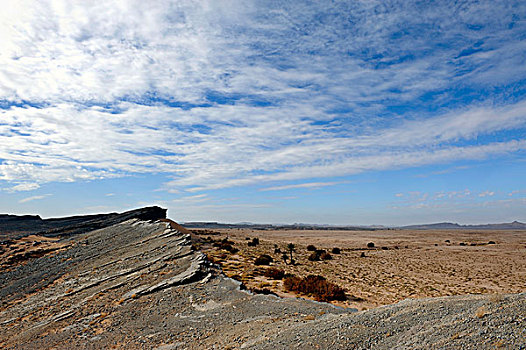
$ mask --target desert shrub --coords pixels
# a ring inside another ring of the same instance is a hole
[[[334,247],[331,252],[334,254],[339,254],[341,253],[341,249],[336,247]]]
[[[250,291],[255,294],[272,295],[276,295],[276,296],[278,295],[269,289],[267,288],[251,288]]]
[[[269,265],[273,260],[271,256],[264,254],[262,255],[261,255],[257,258],[256,259],[254,263],[256,265]]]
[[[362,251],[360,257],[366,257],[365,253],[363,252]]]
[[[320,255],[320,259],[323,260],[331,260],[332,258],[332,257],[328,252],[324,252]]]
[[[232,241],[228,240],[228,237],[224,238],[221,242],[221,243],[226,244],[234,245],[235,243]]]
[[[214,264],[218,262],[216,260],[212,255],[206,254],[206,255],[207,259],[210,263]]]
[[[384,246],[380,248],[383,250],[389,250],[389,248]]]
[[[219,247],[224,250],[229,251],[227,252],[231,252],[235,249],[234,246],[233,248],[231,244],[222,242]]]
[[[281,254],[281,252],[280,248],[275,248],[274,251],[275,254]]]
[[[269,268],[265,271],[264,275],[265,277],[278,280],[283,279],[283,278],[285,274],[284,270],[276,268]]]
[[[448,239],[444,241],[447,243],[450,243],[450,240]]]
[[[308,258],[309,261],[318,261],[320,260],[320,256],[315,252],[313,252]]]
[[[335,284],[327,281],[324,277],[317,275],[310,275],[304,278],[300,278],[295,276],[284,278],[284,286],[286,290],[295,292],[311,296],[316,300],[325,302],[335,300],[346,300],[346,296],[343,289]]]
[[[488,244],[497,244],[493,241],[489,241]]]
[[[258,243],[260,243],[258,238],[256,237],[254,238],[249,242],[248,241],[248,246],[252,246],[254,247],[258,245],[260,244]]]
[[[367,247],[370,248],[374,248],[375,246],[376,245],[372,242],[368,242],[370,243],[367,243]]]
[[[300,285],[302,281],[302,279],[296,276],[292,275],[284,278],[283,283],[285,289],[289,291],[299,291],[300,289]]]
[[[458,244],[461,246],[466,246],[466,243],[462,242]]]
[[[307,248],[308,251],[316,251],[316,247],[315,246],[311,244],[312,245],[308,245]]]
[[[232,244],[226,243],[221,243],[219,247],[222,249],[227,251],[233,254],[237,253],[240,250],[230,245]]]

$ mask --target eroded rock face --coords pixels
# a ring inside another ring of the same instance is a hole
[[[78,234],[114,225],[133,218],[143,220],[157,220],[166,218],[166,209],[155,206],[136,209],[121,213],[115,213],[91,215],[76,216],[60,218],[42,219],[36,215],[28,215],[20,216],[14,215],[0,214],[0,238],[7,239],[17,239],[31,233],[51,237],[57,237]]]
[[[309,302],[299,299],[281,299],[271,296],[252,295],[241,290],[238,283],[224,277],[220,271],[210,266],[202,253],[192,250],[190,237],[173,228],[178,226],[166,221],[148,221],[132,219],[115,225],[62,239],[63,248],[54,254],[32,259],[13,270],[0,274],[0,293],[2,304],[0,311],[0,348],[92,348],[105,349],[114,345],[124,348],[149,348],[170,344],[173,349],[184,343],[183,348],[202,348],[203,344],[227,346],[235,339],[237,344],[248,346],[256,339],[274,334],[296,322],[306,322],[303,318],[351,312],[325,304]]]

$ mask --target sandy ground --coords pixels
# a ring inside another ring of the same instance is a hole
[[[236,255],[205,245],[200,248],[221,264],[226,275],[239,279],[250,288],[267,288],[282,296],[290,295],[285,292],[280,281],[269,280],[259,275],[267,268],[253,265],[256,257],[263,253],[274,257],[272,265],[299,276],[318,274],[346,289],[347,295],[364,300],[358,301],[351,299],[337,305],[363,310],[393,303],[409,298],[433,297],[469,294],[489,294],[518,293],[526,291],[526,231],[420,231],[398,230],[362,231],[292,230],[260,231],[247,229],[222,229],[219,235],[209,235],[215,240],[226,237],[235,242],[234,246],[240,250]],[[325,261],[308,261],[310,253],[306,248],[310,243],[329,252],[335,247],[342,249],[341,254],[331,254],[333,259]],[[293,253],[296,265],[285,264],[279,253],[274,253],[276,244],[281,251],[287,251],[287,243],[293,243],[296,247]],[[258,247],[247,247],[247,237],[261,239]],[[376,246],[371,249],[366,248],[370,241]],[[205,238],[209,234],[200,234]],[[496,244],[488,244],[491,240]]]

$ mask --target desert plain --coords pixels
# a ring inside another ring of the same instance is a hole
[[[234,228],[236,229],[193,230],[203,241],[228,239],[238,251],[233,253],[207,243],[201,243],[200,248],[215,262],[220,265],[227,276],[239,280],[250,289],[266,289],[280,296],[297,296],[285,290],[281,280],[275,280],[262,276],[268,267],[276,267],[296,276],[319,275],[345,289],[348,298],[344,301],[332,301],[336,305],[364,310],[401,301],[405,299],[473,294],[491,294],[498,298],[503,294],[524,292],[526,284],[526,231],[504,230],[384,230],[362,231],[308,230],[259,230]],[[327,260],[311,261],[307,258],[313,253],[307,250],[308,244],[327,251],[333,259]],[[274,261],[268,266],[258,266],[254,264],[256,258],[263,254],[270,255]],[[282,260],[283,253],[289,254],[288,243],[294,243],[293,257],[295,261],[294,265]],[[260,243],[256,247],[247,245],[254,238],[258,238]],[[340,248],[340,254],[331,253],[333,248]],[[367,247],[368,243],[373,243],[375,247]],[[308,294],[301,297],[309,298]]]

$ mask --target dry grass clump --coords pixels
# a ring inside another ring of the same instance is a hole
[[[331,260],[332,258],[331,254],[328,253],[328,252],[324,252],[320,255],[320,259],[323,260]]]
[[[264,274],[265,277],[277,280],[282,280],[285,275],[285,274],[284,270],[277,268],[271,267],[266,270]]]
[[[475,314],[478,318],[483,318],[487,313],[487,312],[486,308],[482,306],[478,308]]]
[[[273,263],[273,258],[270,256],[266,254],[263,254],[256,258],[255,262],[253,263],[256,265],[269,265],[272,261]]]
[[[240,251],[236,248],[231,245],[233,244],[222,242],[219,247],[219,248],[227,251],[233,254],[234,254]]]
[[[332,256],[329,253],[322,249],[319,249],[312,253],[308,258],[309,261],[332,260]]]
[[[259,245],[260,241],[259,243],[259,238],[255,237],[249,242],[248,241],[248,246],[251,247],[255,247],[255,246]]]
[[[320,260],[320,256],[315,252],[313,252],[310,256],[309,254],[308,260],[311,261],[318,261]]]
[[[276,295],[276,296],[278,295],[269,289],[267,288],[251,288],[249,289],[252,293],[257,294],[272,295]]]
[[[314,300],[326,302],[334,300],[342,301],[347,299],[343,289],[335,284],[327,281],[324,277],[317,275],[310,275],[304,278],[300,278],[296,276],[292,276],[284,278],[284,286],[286,290],[314,297]]]

